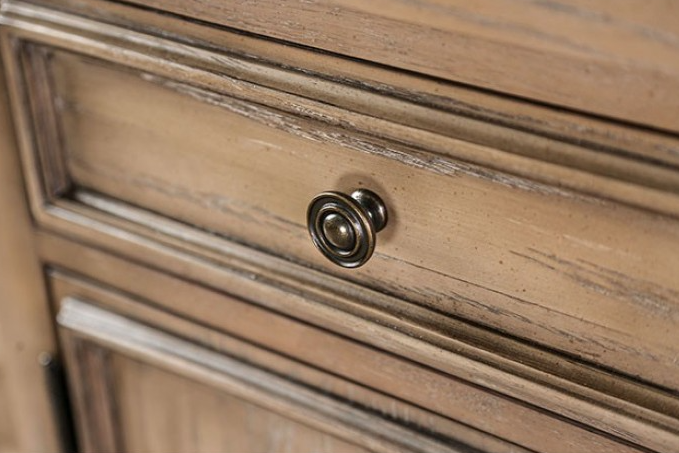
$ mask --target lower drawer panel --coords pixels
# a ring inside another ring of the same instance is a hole
[[[139,356],[132,358],[102,345],[81,340],[74,343],[67,339],[66,345],[75,349],[68,353],[79,362],[77,372],[71,372],[75,393],[83,398],[80,403],[84,425],[82,432],[87,432],[84,451],[93,452],[137,451],[152,452],[185,451],[292,451],[365,452],[369,450],[298,422],[299,415],[290,418],[257,405],[245,399],[235,396],[215,383],[220,378],[209,376],[196,377],[197,371],[177,369],[177,365],[169,361],[160,365],[148,361],[143,352],[136,350]],[[115,316],[104,312],[94,312],[72,300],[63,312],[64,322],[68,324],[75,311],[80,310],[102,318]],[[94,403],[87,391],[105,384],[112,394],[95,394],[99,398],[107,398]],[[102,430],[111,430],[111,438],[107,439]],[[132,335],[137,332],[130,330],[124,334]],[[145,334],[152,336],[154,331],[148,330]],[[221,384],[230,390],[228,384]]]
[[[163,451],[172,438],[192,451],[309,451],[322,446],[333,451],[401,451],[450,452],[474,448],[486,451],[524,452],[528,450],[493,435],[494,421],[487,425],[478,417],[479,430],[463,423],[480,415],[472,406],[465,420],[455,421],[435,409],[422,409],[420,404],[430,398],[426,393],[410,402],[417,388],[406,388],[401,378],[386,376],[397,371],[428,380],[426,371],[327,332],[290,321],[284,317],[199,288],[183,288],[193,297],[224,306],[208,317],[192,319],[141,304],[116,289],[104,290],[100,285],[53,269],[49,278],[58,313],[57,318],[78,408],[81,440],[88,451],[112,451],[131,450],[141,442],[149,442],[150,451]],[[213,418],[228,407],[230,414],[218,424],[235,416],[229,431],[210,432],[209,426],[218,422]],[[195,431],[207,428],[204,446],[219,444],[217,448],[199,448]],[[195,426],[197,419],[182,427],[181,422],[202,415],[210,418],[204,427]],[[386,368],[377,373],[357,364],[360,359]],[[461,384],[438,379],[441,391],[452,391]],[[402,385],[402,395],[412,395],[406,400],[388,394],[394,385]],[[136,425],[148,408],[151,420]],[[177,410],[166,412],[162,408],[174,405]],[[152,304],[167,309],[166,301]],[[251,412],[248,417],[238,418],[242,411]],[[157,434],[143,431],[157,426]],[[230,312],[234,321],[229,322],[225,312]],[[185,391],[171,390],[179,384]]]
[[[605,406],[614,402],[602,394],[592,393],[590,397],[601,401],[574,404],[555,388],[531,384],[532,391],[521,400],[498,392],[500,378],[509,385],[518,378],[500,370],[489,372],[484,362],[475,363],[476,375],[468,381],[359,340],[366,331],[372,341],[382,337],[395,343],[404,341],[395,336],[388,337],[380,327],[337,312],[318,323],[299,322],[283,313],[246,302],[223,293],[193,285],[187,282],[93,250],[61,248],[60,257],[44,255],[50,265],[64,270],[51,271],[50,278],[53,297],[56,302],[71,298],[104,309],[183,339],[269,369],[358,404],[372,411],[454,440],[494,451],[506,451],[508,444],[496,443],[501,438],[513,445],[540,451],[560,451],[564,445],[570,451],[593,449],[597,451],[635,451],[633,444],[662,449],[677,444],[677,437],[669,427],[661,428],[642,420],[649,412],[642,407],[630,408],[627,415]],[[438,351],[454,368],[465,366],[463,357]],[[106,342],[128,342],[124,329]],[[284,294],[264,291],[258,297],[283,298]],[[344,325],[344,333],[334,333],[325,326]],[[92,336],[106,329],[88,329]],[[524,426],[533,426],[535,430],[526,431]],[[402,343],[402,353],[407,351],[406,343]],[[420,353],[429,352],[420,346]]]

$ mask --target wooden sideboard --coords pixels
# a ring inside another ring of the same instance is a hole
[[[679,8],[671,1],[508,2],[500,1],[210,1],[1,0],[0,13],[0,408],[0,451],[165,452],[453,452],[620,452],[679,452],[679,73]]]

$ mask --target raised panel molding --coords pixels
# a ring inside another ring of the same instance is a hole
[[[457,452],[468,451],[465,447],[427,437],[389,420],[328,396],[266,371],[220,354],[74,298],[67,298],[61,302],[57,321],[63,330],[62,339],[71,371],[71,381],[80,411],[79,418],[85,451],[108,453],[115,453],[125,448],[123,433],[118,432],[115,403],[116,387],[110,367],[112,351],[192,379],[282,414],[365,447],[374,452]]]

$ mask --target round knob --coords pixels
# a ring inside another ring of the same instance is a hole
[[[331,261],[343,267],[354,268],[363,265],[372,255],[376,242],[376,234],[385,227],[387,220],[387,212],[383,202],[375,193],[365,189],[360,189],[353,192],[350,196],[339,192],[330,191],[319,194],[310,203],[307,213],[307,224],[313,243]]]
[[[345,251],[353,249],[355,242],[355,236],[350,221],[340,214],[334,213],[330,213],[325,216],[322,221],[322,228],[324,236],[332,245],[341,250]]]

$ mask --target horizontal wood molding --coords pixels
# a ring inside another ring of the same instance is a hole
[[[300,49],[281,48],[274,43],[228,40],[218,49],[210,48],[204,40],[225,40],[222,34],[207,34],[201,27],[194,32],[203,40],[193,39],[189,44],[110,25],[20,2],[5,2],[0,20],[10,27],[15,38],[72,50],[180,81],[190,81],[191,85],[259,102],[278,109],[290,109],[283,93],[294,93],[304,97],[294,99],[294,104],[304,103],[289,112],[420,147],[435,155],[446,156],[524,178],[620,201],[645,208],[678,215],[679,168],[679,141],[675,136],[584,117],[504,98],[436,85],[431,87],[432,94],[416,92],[429,82],[376,69],[372,77],[381,80],[381,85],[364,80],[366,69],[354,62],[335,61],[326,56],[313,54],[295,55]],[[319,72],[323,68],[334,68],[339,65],[354,71],[336,75]],[[183,22],[174,26],[191,34],[196,27]],[[163,22],[173,31],[171,18],[163,17]],[[156,17],[142,14],[139,20],[152,21]],[[294,68],[303,63],[319,69]],[[292,60],[269,61],[275,55]],[[103,19],[116,20],[115,10]]]
[[[372,102],[372,98],[355,97],[345,107],[423,128],[512,151],[516,153],[533,155],[549,160],[557,157],[552,153],[540,152],[527,143],[524,137],[517,141],[512,140],[518,131],[526,131],[530,135],[545,136],[593,149],[598,153],[642,157],[648,160],[676,165],[679,160],[675,135],[659,133],[643,128],[634,128],[625,123],[618,123],[504,96],[500,96],[458,85],[421,77],[408,73],[273,41],[261,39],[237,32],[194,24],[173,16],[130,7],[125,4],[95,0],[59,0],[59,7],[93,19],[119,25],[129,30],[139,30],[219,53],[223,62],[225,56],[236,56],[241,62],[245,60],[313,76],[315,83],[329,81],[358,88],[409,102],[411,106],[404,112],[393,105]],[[422,105],[455,114],[458,120],[441,126],[438,118],[429,114],[413,115],[413,105]],[[314,85],[285,82],[284,78],[278,80],[283,91],[312,90],[309,97],[314,97]],[[251,71],[246,78],[271,87],[271,78],[256,78]],[[510,133],[500,134],[501,129],[493,126],[504,126]],[[585,168],[592,163],[587,159],[581,162]],[[42,16],[33,11],[31,17],[36,18]],[[489,128],[494,128],[494,134],[488,134]],[[497,137],[497,142],[488,141],[492,137]],[[17,5],[5,7],[9,11]],[[246,65],[241,64],[241,69],[246,71]]]
[[[507,3],[497,0],[486,0],[470,3],[463,0],[379,1],[344,0],[282,1],[267,0],[254,3],[243,0],[219,3],[202,0],[134,0],[130,3],[195,19],[347,56],[574,109],[676,131],[679,112],[674,96],[679,89],[679,30],[676,4],[667,0],[632,0],[623,5],[608,1],[564,1]]]

